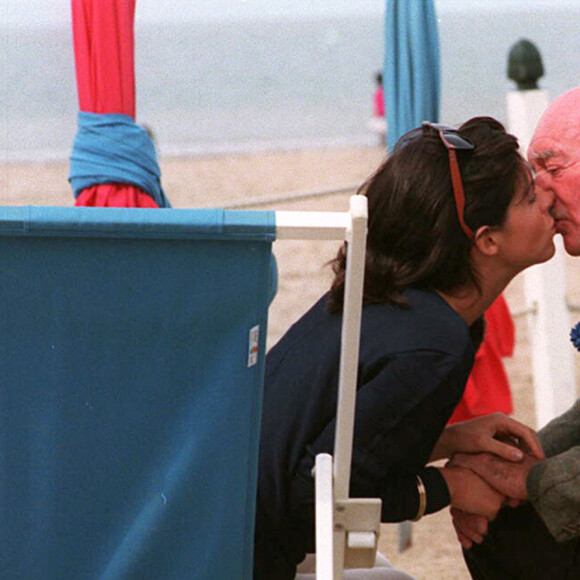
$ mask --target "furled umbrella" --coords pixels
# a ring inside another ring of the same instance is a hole
[[[142,207],[171,207],[160,184],[160,170],[155,147],[146,129],[135,123],[134,21],[136,0],[72,0],[73,38],[79,103],[78,128],[71,155],[70,181],[78,206]]]
[[[387,137],[389,149],[392,149],[398,139],[406,132],[421,125],[423,121],[438,122],[440,95],[440,67],[439,44],[436,15],[433,0],[387,0],[385,32],[384,88],[388,133]]]

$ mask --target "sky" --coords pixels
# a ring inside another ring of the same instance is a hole
[[[211,19],[299,16],[364,15],[384,15],[386,0],[275,0],[137,0],[137,22],[184,22]],[[0,0],[0,26],[8,25],[38,25],[48,23],[65,23],[70,21],[70,0]],[[500,10],[513,8],[525,10],[531,5],[536,8],[547,8],[555,6],[578,5],[579,0],[532,0],[530,5],[530,0],[497,0],[493,3],[488,0],[436,0],[436,10],[467,10],[477,8]]]
[[[318,0],[314,2],[309,0],[138,0],[136,12],[138,21],[174,21],[178,22],[220,18],[253,18],[263,15],[276,17],[300,14],[309,15],[348,14],[357,13],[366,14],[381,13],[383,0]],[[6,16],[11,23],[20,24],[24,22],[31,24],[46,22],[65,22],[69,19],[70,0],[0,0],[0,21],[5,21]]]

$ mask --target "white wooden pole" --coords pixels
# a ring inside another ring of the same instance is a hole
[[[340,367],[334,451],[334,501],[345,500],[349,497],[350,476],[352,456],[360,338],[367,227],[367,198],[363,196],[352,196],[350,200],[350,227],[347,233],[347,254],[341,339]],[[342,579],[346,548],[346,532],[336,528],[334,532],[335,579]]]
[[[367,199],[363,196],[352,196],[351,201],[351,227],[348,233],[347,259],[341,342],[340,371],[338,398],[338,409],[336,421],[336,433],[334,449],[335,500],[347,499],[349,492],[353,437],[359,349],[366,245],[367,223]]]
[[[526,306],[531,312],[528,316],[528,329],[531,335],[532,371],[535,396],[536,420],[538,429],[569,408],[576,399],[576,389],[574,372],[573,349],[568,339],[570,327],[566,296],[565,256],[561,238],[556,237],[556,256],[548,262],[528,269],[524,272],[524,286]],[[525,156],[536,125],[549,103],[549,95],[545,90],[510,91],[507,96],[507,111],[509,131],[519,138],[521,153]]]
[[[335,569],[337,560],[334,553],[334,514],[333,467],[332,457],[328,454],[321,453],[316,456],[315,469],[316,474],[315,479],[316,547],[316,580],[336,580]],[[343,571],[341,566],[339,574]]]

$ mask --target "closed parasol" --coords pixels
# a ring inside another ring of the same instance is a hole
[[[71,156],[70,180],[76,199],[76,205],[85,206],[142,207],[170,207],[160,184],[160,170],[154,145],[147,131],[135,122],[134,20],[136,0],[72,0],[73,36],[79,105],[78,128]]]
[[[434,5],[432,0],[387,0],[385,34],[384,88],[388,130],[388,145],[391,150],[397,140],[406,132],[421,125],[423,121],[438,122],[439,113],[440,74],[438,29]]]

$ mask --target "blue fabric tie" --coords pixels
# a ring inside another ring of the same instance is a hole
[[[139,126],[132,117],[121,114],[95,114],[81,111],[78,115],[78,128],[71,155],[69,179],[76,199],[83,189],[95,185],[109,183],[125,183],[137,186],[153,198],[159,207],[166,208],[171,206],[162,189],[160,179],[160,170],[154,145],[145,129]]]

